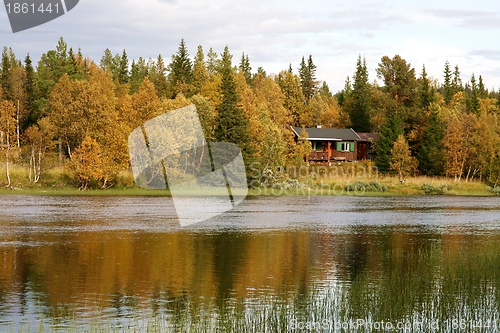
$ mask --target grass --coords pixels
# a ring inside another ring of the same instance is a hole
[[[495,195],[488,186],[478,181],[456,181],[452,179],[444,178],[437,178],[423,176],[413,177],[408,177],[402,184],[397,177],[387,176],[372,177],[374,178],[360,177],[321,177],[314,179],[303,178],[299,180],[303,187],[299,187],[288,189],[279,186],[275,187],[260,187],[249,190],[249,195],[355,195],[378,196],[403,196],[426,195],[432,194],[425,191],[429,186],[440,190],[439,194],[443,195],[460,196],[491,196]],[[372,182],[385,190],[371,190]],[[361,187],[354,187],[361,183]]]
[[[249,195],[358,195],[381,196],[399,196],[435,194],[469,196],[491,196],[495,194],[490,188],[480,181],[456,181],[450,178],[421,176],[405,178],[405,182],[400,182],[397,177],[382,175],[375,171],[372,164],[367,162],[355,164],[344,163],[330,167],[324,166],[313,166],[290,169],[282,178],[289,180],[278,185],[257,186],[249,190]],[[39,183],[29,183],[29,171],[27,167],[12,164],[10,168],[11,178],[11,188],[6,188],[7,183],[5,165],[0,165],[0,194],[69,195],[92,195],[127,196],[170,196],[170,192],[166,190],[151,190],[138,188],[134,182],[133,176],[130,170],[121,171],[111,188],[79,191],[78,186],[63,167],[56,166],[42,172]],[[384,191],[372,190],[371,183],[376,183],[378,187],[384,187]],[[365,184],[365,189],[351,190],[358,183]]]

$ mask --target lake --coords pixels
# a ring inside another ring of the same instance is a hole
[[[123,331],[264,332],[495,332],[499,330],[500,310],[500,198],[424,196],[411,197],[301,196],[272,196],[250,197],[234,210],[201,223],[180,228],[170,197],[35,196],[9,195],[0,198],[0,332],[89,331],[119,332]]]

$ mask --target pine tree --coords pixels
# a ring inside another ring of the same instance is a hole
[[[381,126],[379,134],[380,136],[380,140],[377,145],[377,152],[376,165],[380,171],[385,172],[389,171],[390,165],[390,161],[391,151],[399,135],[403,134],[403,125],[401,120],[398,114],[392,111],[389,115],[385,124]]]
[[[67,45],[63,38],[64,37],[60,37],[58,41],[58,43],[56,47],[56,52],[58,59],[60,59],[62,61],[66,61],[68,57],[68,54]]]
[[[222,100],[220,104],[217,108],[217,124],[215,134],[218,142],[231,142],[236,144],[242,149],[243,155],[247,162],[252,153],[251,149],[249,131],[249,124],[242,108],[238,105],[240,98],[236,90],[236,84],[231,61],[232,57],[227,46],[226,46],[222,55],[221,66],[221,70],[222,80],[220,85],[220,89],[222,93]]]
[[[391,59],[386,56],[382,57],[381,62],[376,70],[378,78],[383,79],[385,86],[383,90],[392,96],[398,111],[404,108],[410,108],[414,106],[416,101],[418,101],[418,97],[416,93],[417,89],[417,82],[414,70],[409,63],[408,63],[398,55],[396,55]]]
[[[115,72],[115,68],[116,64],[114,63],[114,59],[112,54],[108,47],[106,49],[100,61],[100,66],[103,70],[108,72],[113,73]]]
[[[206,67],[208,72],[210,76],[212,76],[218,73],[220,68],[220,60],[218,57],[219,55],[211,48],[210,48],[207,54],[207,60]]]
[[[369,116],[370,108],[370,88],[368,80],[368,73],[365,59],[362,60],[360,55],[357,61],[356,72],[354,75],[354,81],[352,93],[351,92],[352,103],[349,111],[352,127],[355,131],[364,132],[371,132],[370,115]]]

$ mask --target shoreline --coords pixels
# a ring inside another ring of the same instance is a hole
[[[262,187],[249,189],[247,197],[272,196],[353,196],[378,197],[427,196],[490,197],[494,197],[498,195],[490,190],[485,184],[483,189],[476,188],[453,190],[446,190],[441,193],[430,194],[421,189],[408,187],[394,188],[390,188],[383,192],[362,190],[348,191],[344,189],[327,189],[313,188],[291,189],[286,190],[279,188]],[[64,188],[41,187],[37,188],[0,188],[0,195],[22,195],[45,196],[144,196],[171,197],[170,190],[155,190],[136,188],[116,188],[100,189],[80,190],[76,188]]]

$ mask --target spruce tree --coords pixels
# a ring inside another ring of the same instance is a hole
[[[399,135],[403,134],[403,124],[399,116],[396,112],[391,112],[388,117],[386,122],[380,129],[379,136],[380,134],[380,140],[377,145],[377,150],[376,165],[380,171],[385,172],[389,171],[390,165],[391,151]]]
[[[337,93],[335,96],[337,98],[338,104],[342,107],[343,107],[345,102],[350,99],[350,98],[352,94],[352,85],[349,76],[347,76],[343,90]]]
[[[83,60],[80,63],[75,56],[75,54],[72,48],[70,48],[67,63],[67,73],[70,78],[74,80],[82,80],[86,77],[84,75]],[[80,57],[79,55],[76,56]]]
[[[267,77],[267,74],[263,67],[258,67],[257,70],[257,74],[263,77],[263,78]]]
[[[301,62],[299,69],[299,75],[301,82],[303,94],[306,99],[307,104],[313,98],[316,93],[317,89],[316,74],[316,66],[313,62],[311,54],[308,59],[307,65],[303,56]]]
[[[0,76],[1,86],[3,94],[3,99],[11,100],[13,93],[11,85],[12,63],[8,52],[8,48],[4,47],[2,52],[1,61]]]
[[[252,77],[251,70],[253,68],[251,68],[248,55],[245,55],[243,52],[242,55],[239,66],[239,69],[243,74],[247,83],[247,84],[251,84]]]
[[[236,144],[240,147],[247,162],[252,153],[251,148],[249,130],[249,123],[243,110],[239,105],[240,97],[237,92],[236,87],[236,83],[232,67],[232,57],[227,46],[226,46],[222,55],[221,66],[221,72],[222,78],[220,88],[222,95],[222,99],[217,108],[217,117],[215,135],[218,142],[231,142]]]
[[[420,104],[421,108],[426,109],[429,107],[431,102],[433,102],[434,98],[434,93],[433,91],[426,73],[425,64],[422,69],[422,71],[420,81]]]
[[[460,73],[458,65],[456,65],[455,68],[453,75],[452,86],[452,91],[453,95],[458,92],[463,91],[463,87],[461,78],[460,77]]]
[[[319,90],[319,94],[322,96],[328,97],[332,97],[333,96],[328,85],[324,80],[323,82],[320,89]]]
[[[125,49],[124,49],[121,56],[119,64],[118,77],[118,82],[121,84],[125,84],[129,82],[129,66],[127,54]]]
[[[483,80],[481,75],[480,74],[478,81],[478,94],[479,98],[483,98],[481,99],[487,98],[488,94],[488,92],[484,85]]]
[[[193,84],[197,93],[202,92],[203,87],[209,79],[209,75],[208,71],[206,67],[203,49],[201,45],[198,45],[197,52],[194,60],[193,73]]]
[[[178,50],[176,54],[172,56],[172,61],[170,65],[170,74],[169,78],[173,86],[177,85],[179,83],[188,84],[192,83],[193,75],[193,68],[191,60],[189,57],[189,54],[185,44],[184,39],[182,39],[179,46]]]
[[[28,53],[24,61],[25,65],[26,78],[25,89],[25,94],[26,98],[25,103],[24,102],[27,115],[24,122],[22,127],[26,128],[37,123],[39,116],[40,116],[35,104],[35,72],[33,67],[31,58]]]
[[[133,60],[131,65],[130,78],[130,88],[129,93],[132,94],[137,93],[142,83],[143,79],[140,75],[140,71],[139,67],[135,62],[135,60]]]
[[[155,80],[152,82],[155,88],[158,97],[165,97],[170,94],[171,96],[171,88],[168,81],[166,73],[167,69],[164,62],[163,58],[161,54],[159,54],[156,61],[155,66]],[[143,75],[146,76],[147,74],[147,68],[146,71]],[[141,73],[141,69],[139,68],[139,69]]]
[[[423,133],[423,141],[417,152],[417,158],[419,163],[418,167],[420,172],[425,175],[438,176],[444,174],[444,152],[442,148],[442,142],[444,135],[444,124],[440,119],[437,110],[432,109],[431,112],[428,124]]]
[[[452,75],[449,62],[447,59],[445,63],[444,74],[444,84],[442,88],[442,91],[444,99],[447,104],[450,103],[451,100],[453,96],[452,81]]]
[[[480,105],[479,100],[479,92],[478,85],[477,85],[474,73],[473,72],[470,82],[471,83],[470,88],[470,96],[468,99],[467,107],[469,112],[471,113],[478,114]]]
[[[352,103],[349,111],[352,127],[355,131],[362,132],[370,132],[371,128],[369,111],[370,109],[370,88],[368,80],[368,73],[365,59],[362,60],[360,55],[357,60],[356,71],[354,75],[354,80],[353,89],[351,95],[352,99]]]

